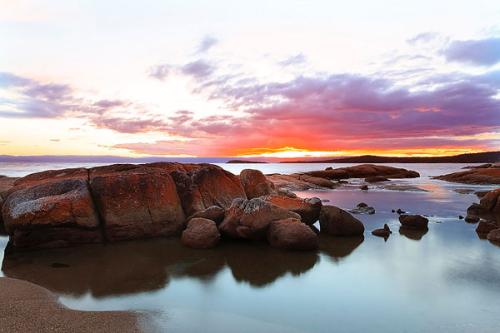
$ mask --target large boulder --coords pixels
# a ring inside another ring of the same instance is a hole
[[[292,218],[281,220],[271,222],[267,234],[268,243],[273,247],[289,250],[313,250],[318,248],[318,236],[306,225],[299,220]]]
[[[384,177],[387,178],[415,178],[420,176],[418,172],[401,168],[397,168],[383,165],[365,164],[350,167],[346,167],[315,172],[309,172],[308,174],[319,177],[331,179],[354,178]]]
[[[215,247],[218,243],[220,239],[220,234],[214,221],[204,218],[192,218],[188,223],[186,229],[182,233],[181,242],[186,246],[194,248],[210,248]]]
[[[480,238],[486,238],[489,232],[495,229],[500,228],[494,223],[484,221],[480,221],[476,229],[476,233],[478,234]]]
[[[214,205],[224,208],[230,207],[233,200],[237,198],[241,198],[246,199],[246,195],[239,178],[231,173],[217,166],[209,164],[185,164],[176,169],[165,164],[169,168],[175,169],[170,173],[175,182],[179,196],[181,200],[184,211],[188,216]],[[155,166],[160,167],[161,165],[156,164]]]
[[[306,199],[298,198],[292,198],[287,196],[279,195],[269,195],[263,199],[277,206],[282,208],[296,213],[300,215],[302,222],[310,225],[315,223],[319,219],[319,215],[321,210],[322,204],[321,200],[318,198],[310,198]]]
[[[364,226],[361,221],[360,221],[347,212],[337,207],[328,205],[324,205],[321,209],[319,219],[320,223],[320,227],[321,233],[324,233],[335,236],[356,236],[363,235],[364,231]]]
[[[15,188],[24,188],[46,183],[49,182],[65,180],[71,179],[75,179],[84,181],[88,181],[89,177],[88,169],[82,168],[68,168],[70,169],[51,170],[34,173],[18,179],[14,182]]]
[[[346,170],[342,169],[326,169],[328,170],[311,171],[304,174],[314,177],[315,177],[333,180],[337,180],[350,178],[348,173]]]
[[[300,219],[300,215],[277,206],[260,198],[254,198],[249,200],[241,199],[235,199],[230,207],[226,212],[224,220],[220,225],[219,228],[223,234],[235,238],[254,239],[258,240],[265,239],[268,227],[272,221],[280,220],[290,218]]]
[[[498,229],[491,230],[487,235],[487,238],[488,240],[493,242],[500,243],[500,228],[496,228]]]
[[[406,228],[414,229],[419,230],[427,230],[428,228],[428,219],[420,215],[406,215],[404,214],[399,216],[399,220],[402,226]]]
[[[219,224],[223,221],[225,213],[224,209],[218,206],[210,206],[204,210],[200,211],[197,212],[187,218],[188,222],[190,219],[197,218],[203,218],[208,219],[213,221],[217,224]]]
[[[13,246],[19,248],[40,248],[61,247],[84,243],[94,243],[102,241],[102,234],[99,226],[99,222],[89,190],[87,182],[79,179],[69,179],[65,180],[54,181],[18,190],[10,194],[3,205],[2,212],[6,230],[10,236],[10,240]]]
[[[177,191],[176,186],[172,178],[166,171],[159,169],[140,167],[117,170],[92,169],[90,173],[90,186],[98,208],[103,221],[106,237],[110,241],[160,236],[170,236],[180,233],[184,227],[185,217]]]
[[[240,180],[243,187],[246,195],[248,199],[254,198],[271,194],[275,192],[274,184],[266,178],[262,172],[258,170],[248,169],[243,169],[240,174]]]

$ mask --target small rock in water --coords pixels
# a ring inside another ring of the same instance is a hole
[[[370,215],[375,214],[375,210],[374,208],[367,205],[366,203],[362,202],[360,203],[359,203],[355,209],[350,210],[351,213],[358,214],[368,214]]]
[[[55,262],[51,264],[51,267],[54,268],[64,268],[71,267],[67,264]]]
[[[408,228],[420,230],[427,230],[428,228],[428,219],[420,215],[400,215],[399,220],[402,226]]]
[[[398,213],[396,214],[402,215],[400,214],[404,214],[407,212],[403,210],[402,211],[399,207],[396,212]]]
[[[461,215],[459,215],[458,217],[459,219],[463,219],[465,218]]]
[[[393,209],[390,211],[393,213],[397,212]]]
[[[383,228],[373,230],[372,233],[373,235],[385,238],[388,238],[392,232],[386,223]]]
[[[365,191],[369,189],[367,185],[363,185],[359,188],[364,191]]]

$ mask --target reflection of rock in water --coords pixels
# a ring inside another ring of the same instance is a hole
[[[319,258],[317,252],[301,252],[285,251],[272,248],[264,243],[247,242],[249,243],[229,244],[224,244],[222,251],[225,256],[227,265],[231,270],[234,277],[237,281],[242,281],[247,282],[253,286],[263,286],[271,283],[280,277],[288,273],[295,275],[299,275],[313,268]]]
[[[364,240],[364,236],[354,237],[336,237],[325,235],[320,235],[320,251],[325,254],[331,257],[334,262],[337,262],[351,254]]]
[[[196,250],[183,247],[177,239],[152,239],[152,240],[123,242],[106,245],[89,245],[76,248],[56,249],[36,252],[6,253],[2,265],[2,271],[8,277],[22,279],[38,284],[55,292],[78,296],[89,292],[95,297],[136,293],[157,290],[166,286],[172,277],[190,277],[205,281],[209,281],[227,265],[232,271],[233,275],[237,281],[244,281],[256,286],[262,286],[270,283],[289,272],[295,275],[301,274],[314,266],[318,258],[317,253],[305,253],[287,252],[273,249],[263,243],[229,243],[212,250]],[[65,265],[64,269],[54,268],[54,262],[58,266]]]
[[[405,227],[401,226],[399,230],[399,233],[404,236],[410,239],[415,240],[421,240],[424,235],[428,232],[428,229],[425,229],[421,230]]]

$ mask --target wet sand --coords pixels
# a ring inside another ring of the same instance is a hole
[[[55,295],[46,289],[25,281],[8,278],[0,278],[0,332],[143,332],[140,328],[141,314],[132,312],[105,311],[101,312],[71,310],[59,303]]]

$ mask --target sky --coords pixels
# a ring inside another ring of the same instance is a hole
[[[90,155],[200,157],[313,157],[373,154],[391,156],[428,156],[499,150],[500,144],[500,1],[486,0],[462,1],[414,1],[258,0],[250,1],[216,0],[101,1],[97,0],[0,0],[0,155]]]

